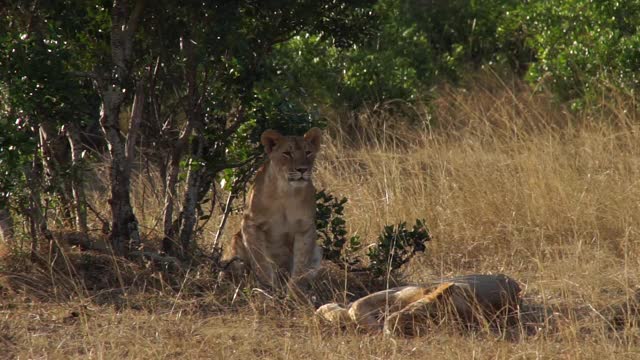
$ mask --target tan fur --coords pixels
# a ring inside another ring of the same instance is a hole
[[[350,324],[367,331],[383,331],[390,334],[415,335],[429,328],[431,324],[450,318],[462,324],[471,324],[486,321],[492,322],[502,315],[508,318],[518,306],[520,299],[520,289],[514,281],[502,275],[476,275],[427,285],[399,287],[373,293],[355,301],[345,308],[336,303],[332,303],[321,306],[315,313],[325,320],[342,325]]]
[[[230,257],[239,259],[252,270],[263,284],[275,286],[280,275],[288,276],[298,285],[312,279],[319,266],[321,258],[321,250],[316,241],[315,216],[315,190],[311,178],[315,158],[320,147],[321,131],[314,127],[302,137],[292,136],[284,136],[273,130],[267,130],[261,135],[261,140],[269,159],[257,172],[252,190],[249,195],[248,207],[242,220],[241,231],[233,237],[230,253]]]
[[[389,318],[393,318],[401,314],[411,312],[413,308],[419,304],[423,304],[432,302],[444,295],[446,289],[450,288],[454,284],[450,283],[444,283],[435,288],[431,287],[417,286],[409,286],[398,288],[394,288],[374,293],[361,298],[354,302],[346,309],[335,303],[332,303],[321,306],[315,313],[330,322],[344,324],[352,324],[366,330],[372,331],[381,330],[385,321],[385,313],[389,314]],[[348,314],[348,318],[343,314]]]
[[[439,285],[436,289],[429,291],[421,298],[408,304],[400,310],[389,315],[384,322],[384,328],[385,332],[390,334],[399,333],[406,335],[414,335],[421,328],[428,326],[429,322],[440,315],[445,315],[448,310],[445,308],[452,302],[460,302],[456,289],[458,286],[452,283],[444,283]]]

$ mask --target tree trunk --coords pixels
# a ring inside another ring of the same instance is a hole
[[[111,197],[109,201],[111,207],[112,221],[110,239],[113,249],[117,254],[126,255],[129,250],[137,248],[140,242],[138,223],[131,205],[130,194],[130,184],[131,164],[126,152],[126,141],[121,137],[119,125],[120,108],[125,96],[121,93],[108,90],[103,93],[103,103],[100,122],[108,143],[110,158],[110,174]]]
[[[45,120],[40,123],[39,130],[39,141],[41,150],[44,173],[44,178],[51,189],[58,198],[61,204],[60,208],[62,221],[68,228],[74,225],[72,219],[75,218],[75,210],[72,199],[72,180],[68,175],[67,171],[71,168],[68,143],[64,136],[59,132],[57,127],[54,123]]]
[[[163,234],[164,234],[162,246],[165,253],[170,254],[174,253],[175,234],[173,224],[173,215],[174,203],[177,193],[176,194],[177,181],[179,173],[179,162],[180,158],[172,154],[170,161],[166,180],[163,216]]]
[[[3,243],[9,247],[15,246],[14,228],[14,224],[9,209],[7,208],[0,201],[0,236],[2,237]]]
[[[76,124],[72,123],[65,126],[68,139],[71,149],[71,158],[72,162],[71,167],[71,186],[74,203],[75,223],[76,229],[86,236],[88,235],[86,196],[84,189],[83,175],[82,152],[82,147],[79,130]]]
[[[42,160],[39,155],[41,150],[37,148],[34,154],[30,168],[26,168],[26,172],[28,180],[27,185],[29,188],[29,208],[22,211],[28,216],[31,239],[30,248],[31,258],[34,259],[38,256],[37,252],[39,245],[39,241],[41,237],[51,242],[52,237],[49,231],[45,215],[42,209],[42,200],[41,193],[43,178]]]
[[[111,195],[110,202],[112,217],[112,225],[110,239],[113,250],[118,254],[125,255],[132,249],[140,247],[140,239],[138,223],[131,205],[130,190],[131,158],[142,112],[143,98],[138,95],[142,94],[143,84],[139,83],[136,92],[136,98],[126,140],[122,135],[119,119],[122,105],[125,99],[125,92],[131,73],[134,36],[144,8],[144,1],[140,0],[135,3],[130,16],[125,1],[114,0],[111,14],[111,51],[112,71],[102,77],[98,77],[98,85],[102,101],[100,123],[108,144],[110,159],[110,175]]]
[[[226,223],[229,216],[231,212],[233,202],[236,196],[235,187],[233,186],[229,193],[221,219],[220,223],[216,232],[213,243],[211,248],[211,252],[214,253],[219,245],[219,242],[223,234]]]
[[[182,255],[184,258],[188,257],[191,244],[197,219],[196,208],[200,199],[199,195],[202,176],[205,171],[204,165],[198,164],[194,164],[194,161],[201,161],[203,150],[203,138],[197,142],[194,153],[189,163],[189,168],[187,178],[187,186],[185,194],[183,209],[181,215],[181,220],[180,239]]]
[[[185,147],[188,139],[192,131],[192,124],[189,120],[186,127],[182,132],[175,144],[170,156],[165,184],[165,193],[163,217],[163,227],[164,231],[163,246],[163,252],[170,254],[174,254],[176,241],[175,236],[175,230],[173,220],[173,212],[175,205],[175,199],[177,195],[177,186],[180,169],[180,163],[182,159]]]
[[[187,115],[187,126],[181,135],[172,155],[169,173],[169,180],[173,180],[172,184],[168,182],[168,193],[174,191],[169,200],[170,204],[165,203],[165,244],[169,250],[173,246],[175,234],[171,220],[172,209],[169,209],[169,205],[173,206],[173,200],[175,196],[175,187],[179,170],[178,166],[181,160],[190,135],[194,131],[199,138],[192,146],[197,147],[191,150],[183,207],[179,217],[179,225],[180,255],[183,259],[188,257],[195,226],[197,221],[196,210],[199,199],[199,192],[202,174],[204,170],[202,165],[193,161],[201,161],[203,152],[204,142],[202,138],[203,114],[196,72],[197,65],[194,54],[193,43],[187,38],[183,37],[180,42],[186,59],[185,74],[185,80],[187,84],[187,93],[185,97],[185,111]]]

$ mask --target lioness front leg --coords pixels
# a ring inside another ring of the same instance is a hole
[[[274,264],[267,254],[266,243],[266,234],[254,225],[250,224],[243,224],[242,229],[242,234],[247,260],[259,281],[265,285],[273,287],[276,283],[276,273],[274,269]]]
[[[291,272],[291,279],[294,285],[301,287],[307,286],[309,282],[314,279],[320,266],[322,255],[322,249],[317,245],[316,240],[317,236],[314,226],[311,226],[307,231],[300,233],[294,235],[293,254],[293,262]]]
[[[424,296],[424,289],[420,287],[409,286],[402,288],[394,288],[381,291],[368,295],[356,301],[350,306],[349,313],[353,320],[362,328],[370,331],[383,329],[381,321],[386,312],[394,312],[401,309],[411,303]]]
[[[394,312],[387,317],[384,324],[384,333],[390,335],[396,334],[413,336],[425,330],[436,318],[444,316],[447,310],[447,298],[455,289],[454,283],[442,283],[437,288],[429,290],[423,289],[424,295],[417,299],[414,298],[400,310]]]

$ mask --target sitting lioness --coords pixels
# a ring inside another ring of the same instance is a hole
[[[321,248],[316,244],[315,211],[315,190],[312,180],[314,161],[320,148],[321,138],[321,130],[313,127],[303,136],[284,136],[273,130],[267,130],[261,136],[261,142],[268,157],[267,161],[257,172],[253,186],[249,196],[248,206],[241,224],[241,231],[233,236],[229,258],[241,260],[240,267],[247,266],[257,277],[260,282],[269,286],[275,286],[281,276],[288,276],[294,285],[301,286],[313,278],[319,267],[322,255]],[[240,271],[236,262],[232,271],[236,273]]]
[[[504,275],[469,275],[442,280],[421,286],[404,286],[377,292],[361,298],[345,307],[332,303],[321,306],[315,313],[324,319],[341,325],[354,325],[366,331],[375,332],[384,330],[384,334],[416,335],[423,333],[433,324],[447,319],[451,319],[461,324],[470,325],[485,322],[500,325],[499,320],[512,321],[519,306],[521,289],[517,282]]]

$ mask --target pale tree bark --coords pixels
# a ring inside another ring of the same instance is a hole
[[[165,192],[163,216],[163,227],[164,231],[163,246],[163,252],[170,254],[175,253],[175,246],[177,243],[175,236],[176,229],[174,228],[173,215],[177,193],[177,186],[180,169],[180,162],[183,156],[185,147],[192,132],[192,125],[189,120],[186,126],[181,133],[172,150],[169,161],[165,184]]]
[[[30,251],[32,259],[37,258],[37,253],[39,245],[39,240],[42,238],[47,241],[51,241],[52,237],[48,227],[46,218],[42,206],[42,199],[41,195],[43,176],[42,161],[40,158],[40,150],[39,148],[34,151],[33,159],[30,166],[25,170],[28,178],[27,185],[29,189],[29,207],[26,209],[22,208],[23,213],[28,214],[30,235],[31,235]]]
[[[112,217],[112,225],[110,239],[113,250],[118,254],[125,255],[132,249],[138,248],[140,244],[140,238],[137,220],[131,204],[130,193],[131,158],[142,112],[144,83],[139,82],[136,91],[136,97],[131,119],[126,137],[122,133],[119,120],[122,106],[125,99],[126,84],[130,81],[134,37],[144,6],[144,0],[136,1],[130,13],[125,1],[116,0],[113,4],[111,16],[112,23],[111,30],[111,49],[112,71],[108,76],[98,77],[98,84],[102,101],[100,123],[108,144],[110,159],[110,177],[111,195],[110,202]]]
[[[182,37],[181,44],[186,60],[185,73],[185,80],[187,84],[187,92],[185,98],[185,112],[187,116],[187,123],[177,142],[171,155],[168,174],[165,202],[164,226],[165,234],[163,245],[164,251],[171,254],[176,252],[175,246],[178,239],[180,246],[179,255],[184,258],[188,257],[196,223],[196,210],[203,169],[197,162],[201,161],[204,146],[203,139],[198,138],[192,146],[196,146],[191,151],[191,158],[189,162],[183,206],[178,221],[179,231],[176,235],[172,218],[174,201],[176,194],[177,179],[180,170],[179,165],[183,157],[190,136],[195,133],[196,137],[201,137],[203,128],[203,112],[201,108],[201,98],[197,80],[196,71],[197,64],[194,55],[193,43],[187,38]]]
[[[215,252],[217,247],[219,246],[219,242],[223,234],[227,221],[232,209],[232,205],[237,195],[235,187],[236,184],[234,183],[228,196],[221,219],[220,223],[216,232],[213,243],[211,249],[211,253]]]
[[[110,177],[111,195],[110,202],[112,217],[112,223],[110,239],[115,252],[119,254],[126,254],[129,250],[138,248],[141,242],[139,232],[137,219],[134,214],[130,199],[131,181],[131,167],[136,137],[141,119],[144,99],[144,85],[141,81],[137,87],[127,138],[122,137],[119,127],[119,119],[120,109],[123,99],[117,99],[118,94],[103,94],[105,100],[102,108],[100,121],[107,139],[110,157]],[[110,110],[104,110],[110,106]]]
[[[199,201],[199,195],[202,177],[206,169],[200,164],[194,164],[194,162],[199,162],[202,157],[203,151],[203,141],[197,141],[196,148],[189,164],[189,168],[187,176],[187,187],[185,192],[183,209],[181,215],[180,241],[181,247],[181,256],[185,258],[188,257],[192,239],[194,235],[194,231],[197,220],[196,208]]]
[[[14,226],[13,220],[10,213],[9,209],[0,201],[0,235],[2,238],[3,243],[9,247],[13,247],[15,245]]]
[[[85,237],[88,235],[87,214],[87,208],[86,197],[84,189],[82,151],[82,145],[80,137],[80,132],[78,126],[74,122],[69,124],[65,125],[65,129],[71,150],[71,186],[74,205],[74,219],[76,230],[80,231]]]
[[[71,168],[68,143],[64,135],[53,122],[44,120],[39,125],[39,139],[42,156],[42,161],[44,172],[44,178],[51,189],[54,189],[54,193],[58,198],[61,204],[60,208],[61,217],[64,224],[69,227],[73,226],[72,218],[76,218],[72,198],[72,180],[67,175],[67,170]]]

